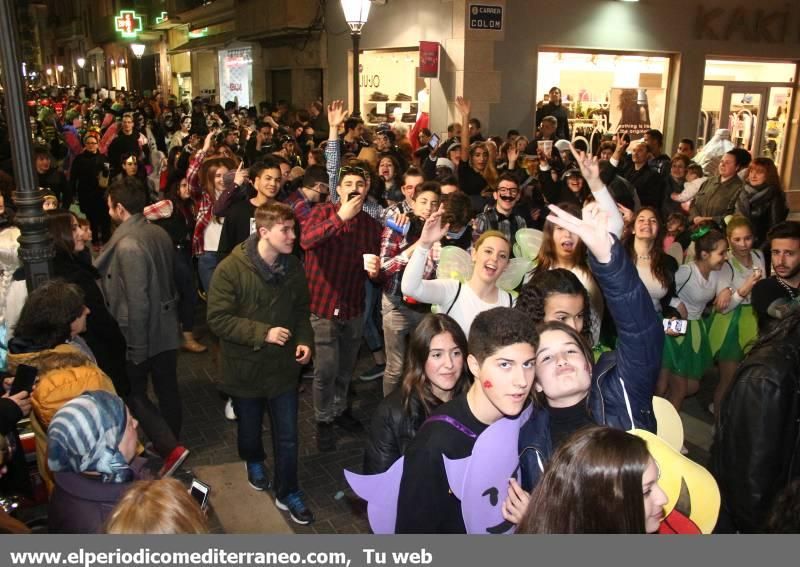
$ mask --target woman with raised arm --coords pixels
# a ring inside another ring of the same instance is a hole
[[[519,439],[522,479],[522,487],[512,479],[504,510],[505,519],[517,523],[527,503],[528,493],[539,481],[546,461],[568,436],[584,426],[595,424],[626,430],[637,428],[655,431],[652,398],[658,376],[664,337],[661,321],[653,308],[652,301],[634,266],[619,241],[608,232],[608,216],[595,202],[584,208],[582,220],[552,205],[549,221],[580,237],[589,251],[589,265],[606,299],[606,305],[617,327],[618,339],[616,350],[602,354],[594,365],[590,347],[577,330],[561,322],[546,322],[540,326],[536,360],[536,373],[533,392],[535,408],[529,421],[522,426]]]

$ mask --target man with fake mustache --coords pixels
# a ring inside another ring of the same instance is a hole
[[[518,181],[512,174],[506,173],[499,177],[497,188],[493,193],[495,204],[494,208],[479,214],[473,219],[473,245],[481,234],[489,230],[497,230],[503,233],[513,246],[516,233],[519,229],[526,228],[526,223],[523,217],[512,211],[519,201],[521,194]]]

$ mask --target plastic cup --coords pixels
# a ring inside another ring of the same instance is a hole
[[[546,155],[550,155],[552,153],[553,141],[551,140],[541,140],[537,142],[537,147],[541,149]]]
[[[369,271],[370,271],[373,260],[378,258],[378,256],[374,254],[363,254],[363,256],[364,270]]]

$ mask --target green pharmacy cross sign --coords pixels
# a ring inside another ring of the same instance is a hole
[[[115,19],[115,28],[124,38],[135,38],[143,29],[142,17],[136,14],[136,12],[131,10],[122,10]]]
[[[162,11],[159,16],[155,18],[155,21],[156,25],[160,24],[166,20],[168,19],[168,13],[164,11]]]

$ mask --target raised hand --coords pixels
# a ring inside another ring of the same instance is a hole
[[[471,111],[471,100],[467,99],[462,96],[457,96],[455,102],[457,108],[462,116],[468,116]],[[466,123],[462,126],[466,129]]]
[[[519,156],[519,152],[516,145],[511,145],[507,150],[506,154],[509,164],[515,164]]]
[[[599,262],[604,264],[609,262],[611,258],[611,249],[613,241],[608,231],[608,216],[595,201],[583,208],[581,220],[576,217],[554,205],[550,205],[550,214],[547,220],[579,236],[584,242],[589,250]]]
[[[333,100],[328,106],[328,121],[331,128],[335,127],[337,128],[349,117],[349,111],[345,107],[343,100]]]
[[[234,180],[234,185],[238,186],[242,185],[247,178],[247,171],[243,169],[243,160],[239,165],[235,173]]]
[[[424,225],[418,241],[421,246],[428,248],[446,236],[449,228],[449,223],[443,225],[442,220],[445,210],[443,203],[437,211],[430,215]]]
[[[600,179],[599,162],[597,157],[578,150],[570,143],[570,150],[577,163],[586,182],[592,192],[602,190],[604,186]]]

